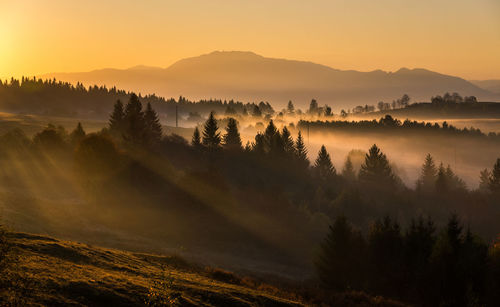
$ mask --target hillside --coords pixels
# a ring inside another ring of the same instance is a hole
[[[4,294],[0,298],[16,305],[57,306],[168,306],[293,306],[312,305],[302,299],[296,293],[263,283],[249,277],[241,278],[231,273],[217,269],[203,268],[187,263],[179,257],[128,252],[103,248],[42,236],[23,233],[7,233],[8,237],[13,246],[18,261],[2,276],[10,276],[12,284],[9,290],[10,297]],[[330,302],[342,306],[402,306],[400,304],[377,297],[373,298],[361,293],[346,293],[333,296]]]
[[[87,85],[102,84],[145,93],[152,93],[167,97],[187,96],[191,99],[200,99],[216,97],[223,99],[236,99],[242,101],[270,101],[276,108],[281,108],[290,100],[294,101],[297,107],[306,108],[312,97],[318,99],[321,104],[328,103],[336,109],[350,107],[359,104],[371,104],[381,100],[391,101],[406,93],[416,100],[426,100],[437,93],[452,92],[477,96],[479,100],[496,99],[497,96],[461,78],[441,74],[423,69],[409,69],[403,68],[395,72],[387,72],[379,70],[368,72],[362,72],[350,70],[339,70],[309,62],[270,58],[264,57],[251,52],[220,52],[216,51],[202,56],[183,59],[164,69],[143,66],[126,69],[105,69],[88,72],[70,73],[52,73],[40,76],[46,78],[55,78],[73,83],[82,82]]]
[[[471,80],[469,81],[477,86],[494,93],[500,93],[500,80]]]

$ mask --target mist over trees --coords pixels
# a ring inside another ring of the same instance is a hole
[[[116,220],[125,220],[123,228],[156,240],[166,240],[197,250],[220,252],[230,250],[249,255],[258,260],[278,263],[309,272],[317,265],[319,278],[326,289],[354,289],[385,295],[406,301],[433,305],[439,302],[461,305],[476,301],[485,303],[496,297],[499,288],[496,276],[484,271],[498,272],[498,243],[493,243],[499,232],[500,159],[491,162],[491,168],[477,175],[483,184],[476,190],[469,190],[451,167],[434,160],[431,153],[422,158],[422,169],[416,190],[405,186],[398,177],[383,149],[374,143],[362,159],[360,170],[356,171],[350,154],[341,169],[334,166],[326,143],[310,163],[299,123],[295,140],[288,128],[278,126],[275,121],[269,120],[263,132],[257,134],[252,142],[243,147],[238,122],[234,117],[221,122],[213,111],[200,129],[196,128],[190,141],[174,134],[164,135],[155,108],[133,93],[128,99],[116,101],[110,111],[108,126],[99,132],[87,134],[79,123],[71,133],[61,127],[50,125],[30,138],[18,129],[0,136],[0,158],[4,171],[1,181],[27,189],[42,184],[41,192],[57,196],[80,192],[92,213],[105,220],[102,212],[115,212],[118,216],[106,226],[116,226]],[[402,124],[389,116],[378,121],[366,123],[367,127],[375,126],[381,129],[403,129]],[[417,129],[447,130],[452,128],[437,128],[417,125]],[[312,253],[320,245],[320,256]],[[134,216],[133,223],[126,219]]]

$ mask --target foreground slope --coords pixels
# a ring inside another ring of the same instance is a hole
[[[298,295],[257,281],[247,277],[241,278],[231,273],[217,269],[203,268],[187,263],[179,257],[127,252],[117,250],[100,248],[84,244],[59,240],[44,236],[21,233],[8,233],[9,241],[13,244],[17,262],[7,275],[12,276],[16,281],[15,288],[18,298],[13,300],[22,305],[75,306],[133,306],[152,305],[156,306],[169,305],[196,306],[296,306],[321,304],[319,300],[307,302]],[[335,295],[333,299],[338,305],[361,306],[401,306],[401,304],[377,297],[373,298],[365,294],[352,292]]]

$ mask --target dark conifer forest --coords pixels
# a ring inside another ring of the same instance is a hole
[[[402,123],[388,116],[379,121],[355,123],[319,122],[299,122],[297,138],[293,138],[287,127],[278,128],[272,119],[247,145],[242,142],[237,119],[229,117],[222,121],[212,111],[204,124],[196,128],[190,141],[176,134],[165,134],[151,99],[124,94],[108,109],[109,119],[106,127],[96,133],[87,133],[80,123],[71,131],[51,124],[30,138],[19,129],[7,132],[0,137],[1,179],[12,191],[25,189],[35,196],[51,200],[78,198],[81,203],[75,208],[91,222],[130,235],[145,237],[157,246],[181,246],[193,253],[225,253],[246,261],[252,260],[273,267],[274,273],[289,277],[308,276],[308,286],[329,293],[355,290],[419,305],[467,306],[473,304],[493,306],[500,298],[500,254],[498,236],[500,230],[500,157],[478,175],[479,189],[469,189],[450,167],[433,159],[432,153],[422,157],[422,170],[415,188],[406,186],[394,170],[383,149],[374,144],[368,148],[359,170],[355,170],[349,155],[341,169],[335,167],[325,146],[312,155],[317,158],[310,162],[303,136],[304,126],[346,129],[406,129],[427,132],[472,135],[498,142],[498,136],[440,126],[431,126],[408,121]],[[78,233],[76,227],[65,225],[65,232]],[[68,87],[68,91],[85,90]],[[51,82],[40,85],[51,87]]]

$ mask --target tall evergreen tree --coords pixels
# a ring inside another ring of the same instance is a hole
[[[217,120],[215,119],[214,112],[211,112],[204,126],[202,141],[203,145],[212,150],[217,149],[220,145],[221,141],[221,137],[219,131],[218,133],[218,129]]]
[[[239,131],[238,132],[237,122],[234,118],[230,118],[229,117],[228,122],[226,129],[226,133],[223,137],[223,146],[225,149],[229,149],[233,150],[235,149],[239,150],[242,149],[242,143]]]
[[[281,137],[283,141],[283,145],[285,153],[289,156],[293,156],[295,153],[295,148],[293,139],[287,127],[284,127],[281,134]]]
[[[365,181],[376,183],[380,183],[385,184],[390,183],[394,183],[395,179],[394,175],[385,154],[381,152],[379,148],[374,144],[366,155],[364,164],[362,164],[359,174],[359,179]]]
[[[148,103],[146,110],[144,114],[145,128],[145,132],[148,143],[152,145],[160,142],[162,135],[162,129],[157,113],[152,108],[150,103]]]
[[[490,186],[490,190],[493,192],[500,192],[500,158],[498,158],[495,164],[491,173]]]
[[[144,114],[142,110],[142,105],[137,95],[132,93],[129,100],[125,110],[124,121],[125,128],[124,131],[124,137],[127,142],[134,144],[143,144],[145,140],[144,138],[145,134],[145,128]]]
[[[309,166],[309,161],[307,157],[307,150],[304,143],[303,138],[300,131],[299,130],[298,135],[296,140],[295,149],[296,157],[299,164],[300,165],[306,168]]]
[[[350,157],[348,155],[342,171],[342,176],[349,181],[353,181],[355,178],[356,177],[354,169],[353,164]]]
[[[80,122],[78,122],[77,127],[72,131],[70,135],[70,139],[72,144],[75,145],[79,144],[80,141],[84,138],[86,134]]]
[[[121,137],[124,131],[125,126],[124,123],[124,119],[125,115],[123,105],[123,103],[119,100],[118,99],[114,105],[114,109],[109,119],[109,127],[110,133],[116,137]]]
[[[483,169],[480,173],[479,180],[480,178],[479,186],[479,190],[483,191],[484,192],[489,190],[491,181],[491,172],[487,169]]]
[[[291,115],[294,115],[295,113],[295,109],[293,104],[291,100],[288,102],[287,109],[287,113]]]
[[[196,148],[200,148],[202,146],[200,133],[198,127],[195,127],[195,129],[192,138],[191,145]]]
[[[437,177],[436,182],[436,188],[437,192],[441,193],[446,192],[449,190],[449,186],[450,184],[448,178],[448,176],[446,174],[446,170],[443,165],[443,163],[441,163],[438,169]]]
[[[329,231],[327,236],[321,245],[320,253],[315,265],[321,281],[326,287],[338,290],[343,290],[353,288],[358,288],[361,284],[364,271],[363,268],[362,258],[364,255],[365,243],[361,234],[353,229],[344,216],[338,216],[330,227]]]
[[[320,178],[326,179],[329,178],[336,173],[336,171],[331,161],[330,156],[326,149],[324,145],[323,144],[318,154],[318,156],[315,162],[314,168]]]
[[[437,178],[437,169],[435,165],[434,161],[431,155],[427,154],[424,164],[422,166],[420,177],[417,182],[417,187],[421,190],[427,192],[431,191],[434,189],[436,180]]]

